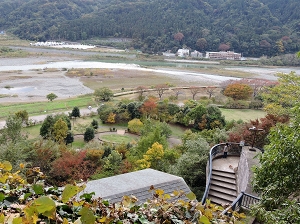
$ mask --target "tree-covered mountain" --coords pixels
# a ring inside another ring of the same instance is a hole
[[[243,53],[244,56],[276,55],[295,52],[299,50],[300,42],[300,1],[294,0],[184,0],[98,0],[0,0],[0,29],[5,29],[22,38],[33,40],[44,40],[53,39],[78,41],[92,38],[115,37],[132,38],[132,47],[140,49],[146,52],[158,52],[168,50],[175,51],[183,46],[202,51],[232,50]]]

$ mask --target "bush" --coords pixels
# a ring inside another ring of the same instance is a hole
[[[225,108],[238,109],[248,109],[249,107],[249,102],[247,101],[239,100],[235,100],[229,99],[226,104],[225,107]]]

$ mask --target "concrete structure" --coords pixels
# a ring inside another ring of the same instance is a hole
[[[191,192],[188,186],[183,179],[183,178],[152,169],[146,169],[133,172],[119,175],[101,179],[97,180],[89,181],[86,185],[86,189],[81,193],[88,193],[95,192],[94,198],[100,198],[108,200],[113,203],[121,201],[123,196],[127,195],[128,196],[134,195],[138,199],[141,204],[153,196],[153,192],[149,191],[150,187],[153,185],[155,189],[162,189],[166,194],[170,194],[176,190],[178,191],[181,190],[187,193]]]
[[[206,52],[206,56],[205,57],[209,59],[228,60],[241,60],[242,56],[241,58],[241,53],[236,53],[232,51],[221,51],[219,52]]]

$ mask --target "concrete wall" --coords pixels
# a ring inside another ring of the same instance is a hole
[[[237,176],[237,190],[238,194],[243,191],[245,192],[246,191],[249,179],[249,167],[246,152],[244,151],[242,151],[240,157],[238,169]]]

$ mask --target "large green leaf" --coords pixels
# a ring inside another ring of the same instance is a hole
[[[55,217],[56,205],[54,201],[50,198],[46,196],[39,197],[41,198],[36,199],[32,205],[36,210],[39,214],[42,214],[47,217],[50,218],[54,219]]]
[[[79,215],[81,215],[80,221],[81,219],[82,223],[87,224],[94,224],[96,220],[96,218],[91,210],[85,207],[83,207],[79,213]]]
[[[64,190],[62,194],[62,202],[65,203],[71,198],[77,194],[85,188],[85,186],[79,186],[73,185],[67,184],[69,185],[66,185]]]

